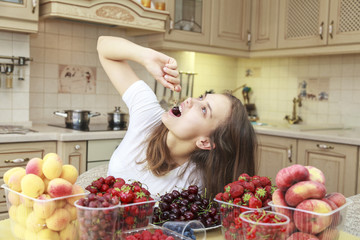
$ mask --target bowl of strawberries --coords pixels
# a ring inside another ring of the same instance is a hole
[[[224,187],[224,191],[217,194],[213,200],[217,202],[221,218],[222,230],[223,235],[226,240],[244,239],[241,226],[242,222],[239,217],[241,213],[255,209],[264,210],[270,209],[269,203],[272,199],[272,195],[276,188],[268,177],[254,175],[252,177],[245,173],[243,173],[238,177],[237,181],[228,184]]]

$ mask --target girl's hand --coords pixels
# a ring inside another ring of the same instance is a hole
[[[170,89],[174,91],[180,92],[181,90],[180,82],[179,77],[179,72],[177,69],[178,65],[175,59],[168,56],[159,52],[149,49],[150,51],[149,55],[151,56],[149,60],[144,64],[148,72],[159,82],[165,87]]]

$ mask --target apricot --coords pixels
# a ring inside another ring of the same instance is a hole
[[[60,200],[56,200],[56,208],[63,208],[67,203],[66,199],[58,199]]]
[[[43,194],[38,197],[38,200],[40,201],[35,201],[33,207],[33,209],[37,217],[38,216],[39,218],[43,218],[45,219],[51,216],[55,210],[56,209],[56,205],[55,201],[51,201],[51,197],[50,196],[46,194]],[[46,200],[50,200],[50,201],[46,201]]]
[[[12,205],[9,209],[9,211],[8,209],[10,219],[15,220],[13,221],[17,221],[16,217],[17,213],[17,207],[16,205]]]
[[[66,204],[64,207],[64,209],[66,209],[70,214],[70,221],[76,220],[77,218],[77,208],[74,206],[70,204]]]
[[[57,178],[61,175],[62,169],[62,163],[55,158],[48,158],[47,160],[43,162],[42,170],[45,177],[50,180]]]
[[[34,201],[32,199],[25,196],[20,196],[20,202],[27,207],[31,207],[29,208],[33,207]]]
[[[25,237],[25,230],[26,232],[25,226],[21,225],[21,224],[14,222],[11,225],[11,231],[16,239],[24,239]]]
[[[24,234],[24,239],[27,240],[36,240],[37,238],[37,233],[32,231],[28,229],[27,228]]]
[[[325,176],[323,172],[319,169],[315,167],[311,166],[305,166],[305,168],[307,168],[309,172],[309,179],[307,180],[314,181],[315,181],[325,185]]]
[[[282,169],[277,173],[275,181],[278,188],[284,191],[288,188],[292,186],[294,184],[298,182],[308,180],[309,176],[309,172],[307,168],[306,169],[303,165],[297,164],[287,167]]]
[[[22,193],[27,196],[34,198],[36,198],[42,194],[43,194],[45,187],[45,185],[43,181],[38,175],[32,174],[26,174],[22,179],[21,181],[21,185]]]
[[[11,191],[8,191],[7,198],[9,201],[11,205],[16,205],[16,206],[20,204],[20,195],[15,193]]]
[[[302,181],[293,185],[286,191],[285,196],[285,200],[288,205],[292,207],[296,207],[298,204],[304,200],[309,199],[320,199],[326,196],[326,187],[322,184],[318,182],[312,181]]]
[[[74,223],[69,223],[64,229],[60,231],[60,239],[63,240],[69,240],[76,239],[76,238],[78,235],[77,228]]]
[[[25,227],[26,226],[26,222],[27,218],[30,214],[32,212],[32,208],[26,207],[25,205],[21,204],[17,207],[16,212],[16,218],[18,223]]]
[[[59,236],[58,232],[54,231],[50,229],[46,228],[47,229],[44,229],[38,232],[37,236],[37,240],[60,240],[60,236]]]
[[[47,190],[48,194],[53,198],[71,195],[72,191],[72,184],[66,180],[61,178],[55,178],[49,182]]]
[[[26,173],[25,169],[22,168],[15,171],[11,174],[9,178],[8,183],[9,188],[15,191],[20,192],[21,192],[21,182],[22,178],[26,175]]]
[[[62,161],[62,160],[58,154],[56,153],[47,153],[43,158],[43,162],[45,162],[49,159],[54,159],[62,164],[61,165],[63,164]]]
[[[27,229],[33,232],[38,232],[42,229],[46,227],[45,220],[46,219],[40,218],[38,217],[35,212],[31,212],[28,216],[26,221],[26,225]]]
[[[61,208],[62,209],[56,209],[54,213],[48,218],[46,220],[46,224],[48,228],[54,231],[60,231],[64,229],[70,221],[71,217],[69,212],[65,209]]]
[[[79,185],[75,184],[72,187],[72,191],[71,195],[74,195],[81,194],[85,193],[84,189]],[[68,203],[74,206],[74,202],[78,200],[79,199],[84,197],[84,195],[77,195],[79,196],[70,197],[66,199]]]
[[[62,172],[60,176],[60,178],[62,178],[68,181],[72,184],[76,184],[75,183],[78,177],[78,171],[73,165],[69,165],[69,164],[67,165],[63,165],[62,168]]]
[[[8,182],[11,175],[15,172],[19,170],[24,170],[24,168],[20,167],[16,167],[12,168],[8,170],[4,173],[3,178],[5,184],[9,185]]]
[[[34,174],[40,177],[43,177],[42,167],[43,163],[43,160],[40,158],[33,158],[27,163],[26,168],[26,174]]]

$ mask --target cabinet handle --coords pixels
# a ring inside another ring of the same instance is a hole
[[[321,22],[319,29],[319,34],[321,41],[323,38],[323,28],[324,22]]]
[[[76,146],[75,144],[75,148],[74,146],[75,150],[80,150],[81,146],[77,144]]]
[[[16,159],[10,160],[6,160],[3,162],[8,163],[21,163],[26,162],[30,160],[29,158],[18,158]]]
[[[333,27],[334,21],[331,21],[331,22],[329,26],[329,34],[332,39],[333,37]]]
[[[317,144],[316,146],[321,149],[334,149],[334,147],[329,145],[323,144]]]
[[[32,0],[32,13],[35,13],[35,11],[37,4],[37,0]]]
[[[288,150],[288,159],[291,164],[292,162],[292,147],[293,147],[291,144]]]
[[[172,16],[168,16],[167,20],[168,30],[168,34],[172,33],[171,32],[174,28],[174,23],[171,17]]]

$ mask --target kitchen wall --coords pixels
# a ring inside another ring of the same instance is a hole
[[[1,83],[0,90],[0,124],[11,124],[14,122],[26,125],[29,123],[29,66],[24,66],[25,80],[21,81],[18,80],[17,67],[13,74],[13,88],[7,89],[5,83],[5,74],[0,74],[0,79]],[[15,56],[30,57],[29,35],[25,34],[0,31],[0,55],[5,56]],[[0,59],[0,63],[12,63],[11,60],[5,59]]]

